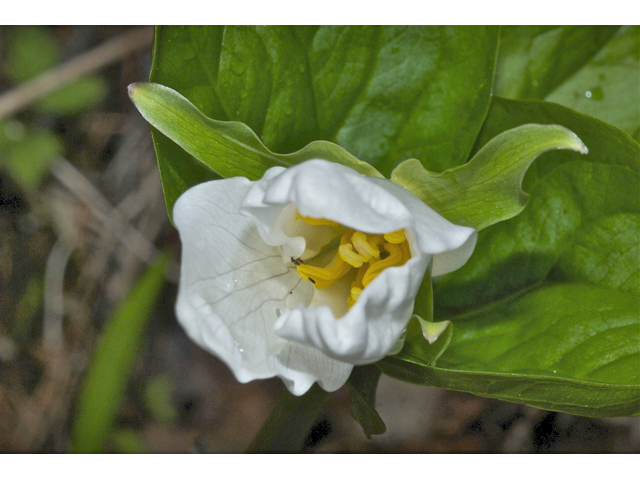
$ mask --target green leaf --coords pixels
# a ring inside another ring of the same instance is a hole
[[[587,63],[606,43],[620,27],[613,26],[507,26],[502,28],[500,42],[500,50],[496,71],[494,94],[516,99],[542,99]]]
[[[372,365],[366,366],[355,366],[347,384],[351,394],[352,408],[351,412],[353,417],[362,427],[368,439],[373,435],[383,434],[387,430],[384,422],[379,415],[375,408],[376,391],[381,371]]]
[[[582,113],[593,116],[622,130],[633,137],[636,141],[640,140],[640,90],[637,85],[640,74],[640,27],[636,26],[622,27],[600,52],[578,71],[546,96],[546,100],[564,105]]]
[[[293,453],[301,451],[305,441],[318,415],[330,395],[315,383],[308,392],[301,396],[294,396],[287,391],[283,391],[276,405],[254,439],[248,453]]]
[[[572,281],[586,281],[625,291],[633,292],[640,295],[640,234],[640,216],[632,213],[620,213],[615,215],[604,216],[586,224],[573,238],[572,246],[563,253],[559,260],[557,267],[560,273],[566,278]]]
[[[389,357],[376,364],[384,374],[406,382],[464,392],[488,398],[492,398],[519,404],[523,404],[546,410],[556,411],[591,417],[605,417],[638,415],[638,385],[623,386],[603,384],[543,376],[454,370],[431,367],[417,363],[412,363]]]
[[[553,149],[569,149],[587,154],[587,149],[579,138],[572,132],[558,125],[523,125],[502,133],[491,140],[465,165],[437,174],[427,171],[417,160],[408,160],[396,168],[392,174],[392,180],[412,192],[432,208],[453,223],[472,227],[480,230],[492,224],[506,220],[519,214],[528,202],[529,197],[521,188],[523,178],[529,166],[540,154]]]
[[[600,217],[626,212],[638,215],[638,178],[622,167],[587,162],[575,161],[560,166],[541,179],[531,191],[532,199],[526,210],[518,217],[494,226],[480,233],[474,254],[467,264],[453,275],[444,276],[434,289],[436,312],[436,318],[447,317],[451,313],[482,305],[530,287],[547,277],[562,254],[574,248],[576,236],[589,231],[591,223]],[[603,244],[603,252],[608,252]]]
[[[635,172],[640,172],[640,148],[634,140],[620,130],[594,118],[550,102],[538,101],[519,101],[493,97],[490,110],[476,143],[474,153],[502,132],[516,127],[524,123],[553,124],[562,125],[584,140],[590,154],[578,157],[574,154],[565,152],[550,152],[533,164],[527,172],[524,184],[525,189],[536,182],[538,178],[565,162],[578,158],[582,161],[615,165],[630,169]]]
[[[480,232],[474,254],[466,265],[454,274],[443,277],[434,287],[436,318],[447,318],[452,313],[480,306],[530,287],[545,279],[553,270],[560,257],[574,248],[577,236],[590,234],[591,224],[602,217],[622,213],[638,214],[640,193],[638,168],[640,153],[639,145],[624,133],[597,120],[550,103],[509,101],[496,98],[480,139],[481,143],[527,117],[537,121],[563,123],[588,142],[589,154],[579,156],[569,152],[549,152],[533,164],[527,173],[524,184],[531,197],[531,201],[523,213],[513,219],[492,226]],[[638,237],[631,233],[628,248],[632,248]],[[560,275],[571,270],[565,263]],[[602,252],[609,252],[603,243]]]
[[[412,157],[420,158],[429,169],[440,170],[464,163],[484,119],[489,104],[497,47],[498,27],[406,27],[328,26],[320,27],[228,26],[224,27],[157,27],[150,81],[170,87],[181,93],[206,115],[219,120],[235,120],[247,124],[270,150],[288,153],[298,150],[314,140],[333,141],[387,174],[401,160]],[[166,143],[155,133],[154,140],[159,163],[167,162]],[[184,154],[174,162],[187,161]]]
[[[335,110],[341,113],[342,125],[333,138],[356,156],[371,163],[386,175],[402,161],[409,158],[419,158],[428,169],[439,171],[459,165],[465,161],[486,113],[492,85],[492,75],[496,59],[498,29],[493,27],[382,27],[376,39],[378,47],[373,52],[368,81],[354,102],[336,102],[333,110],[331,103],[334,88],[340,89],[340,83],[349,73],[352,58],[360,56],[350,48],[344,54],[339,51],[340,45],[330,41],[334,38],[342,40],[341,32],[331,29],[323,29],[316,34],[314,45],[323,46],[314,52],[323,60],[316,79],[318,97],[317,108],[318,112]],[[322,75],[334,69],[340,64],[341,77]],[[336,118],[332,116],[325,124],[336,125]],[[345,104],[350,105],[349,113],[344,117]],[[349,41],[361,33],[355,30]]]
[[[640,112],[637,107],[640,102],[640,94],[637,87],[640,74],[639,48],[640,36],[638,26],[619,27],[615,26],[512,26],[503,28],[501,34],[501,45],[495,80],[494,94],[514,99],[545,99],[595,117],[619,128],[639,141],[640,135]]]
[[[541,408],[589,416],[619,416],[640,414],[640,324],[638,320],[638,296],[587,285],[558,285],[547,284],[525,295],[494,304],[484,309],[452,318],[455,327],[451,343],[439,359],[437,369],[424,360],[423,354],[416,352],[420,342],[408,341],[405,349],[398,357],[384,359],[376,365],[386,374],[406,381],[462,391]]]
[[[72,433],[72,451],[79,453],[98,453],[102,451],[105,440],[109,432],[118,409],[120,400],[124,392],[131,368],[150,318],[150,314],[164,285],[164,271],[171,257],[163,253],[143,275],[109,320],[104,330],[101,341],[96,350],[84,382],[78,403],[78,407]]]
[[[148,122],[186,151],[206,169],[210,170],[209,176],[218,175],[224,177],[243,176],[253,180],[261,178],[267,169],[276,166],[290,166],[309,159],[320,158],[346,165],[364,174],[376,176],[381,176],[373,167],[357,159],[337,145],[324,141],[313,142],[297,152],[283,155],[274,153],[268,150],[254,133],[244,123],[216,121],[205,116],[183,96],[173,90],[158,84],[146,83],[129,86],[129,95],[136,106]],[[201,178],[193,178],[193,162],[183,162],[179,157],[175,160],[167,158],[162,164],[168,164],[170,175],[161,167],[163,184],[170,184],[165,186],[165,198],[170,214],[174,202],[185,189],[191,186],[191,181],[202,182]]]

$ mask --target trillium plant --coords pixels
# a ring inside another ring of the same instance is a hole
[[[527,71],[545,91],[527,95],[558,95],[556,102],[513,99],[523,74],[510,59],[530,54],[497,39],[511,35],[528,42],[547,31],[474,27],[452,28],[420,27],[163,27],[156,29],[151,82],[130,85],[129,95],[152,129],[168,212],[181,237],[182,253],[176,316],[190,339],[226,363],[240,383],[279,376],[287,390],[255,441],[254,450],[298,449],[328,393],[347,385],[352,395],[352,413],[369,437],[386,429],[375,409],[375,391],[381,373],[408,382],[452,389],[553,410],[592,416],[637,415],[639,403],[638,240],[638,142],[618,128],[563,106],[558,74],[566,67]],[[575,47],[586,60],[595,42],[602,47],[627,31],[571,27],[590,40]],[[544,54],[551,57],[565,46],[559,44]]]
[[[181,281],[176,314],[192,339],[227,363],[241,382],[279,375],[294,395],[304,394],[316,380],[323,389],[332,392],[345,384],[354,366],[373,363],[402,348],[402,335],[413,312],[415,298],[430,261],[435,275],[448,273],[462,266],[472,253],[476,238],[476,230],[451,224],[412,194],[388,180],[364,176],[347,167],[324,160],[310,160],[289,168],[271,167],[259,181],[251,182],[243,177],[207,182],[191,188],[178,199],[174,208],[174,220],[183,244]]]

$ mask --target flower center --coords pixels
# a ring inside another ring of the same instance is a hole
[[[349,274],[355,272],[347,302],[350,308],[354,305],[365,287],[375,279],[384,269],[402,265],[411,258],[410,248],[403,229],[385,234],[368,234],[349,228],[341,237],[338,245],[329,262],[322,266],[308,264],[297,261],[297,270],[301,277],[312,282],[317,289],[329,288],[339,280]],[[318,219],[297,215],[298,218],[311,225],[342,227],[339,223],[325,219]]]

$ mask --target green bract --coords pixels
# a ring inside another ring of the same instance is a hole
[[[169,213],[178,196],[192,186],[210,179],[240,175],[256,180],[271,165],[287,166],[317,157],[347,165],[367,175],[390,177],[451,221],[481,230],[474,255],[463,269],[422,285],[402,351],[375,364],[355,369],[349,384],[354,399],[353,414],[369,435],[384,431],[384,424],[374,409],[375,391],[380,371],[402,380],[588,416],[638,415],[640,402],[639,243],[640,194],[639,165],[637,90],[637,28],[549,27],[504,28],[453,27],[160,27],[156,31],[151,83],[132,86],[131,98],[154,128],[153,136]],[[433,344],[424,339],[436,324],[443,328]],[[261,436],[260,448],[267,448],[269,436]]]

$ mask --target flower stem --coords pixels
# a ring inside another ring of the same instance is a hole
[[[325,391],[316,384],[303,396],[297,397],[285,390],[281,395],[277,403],[259,431],[248,450],[249,453],[291,453],[300,452],[311,428],[319,413],[329,396],[329,393]]]

